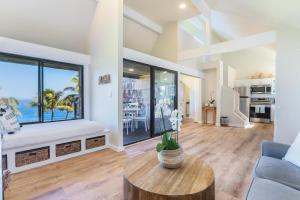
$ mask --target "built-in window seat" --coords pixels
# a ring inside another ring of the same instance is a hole
[[[48,123],[25,125],[21,128],[21,130],[11,135],[4,135],[2,144],[3,166],[7,166],[7,169],[14,173],[37,167],[62,160],[92,152],[106,148],[106,135],[108,131],[96,122],[85,120],[74,120],[72,121],[68,121]]]

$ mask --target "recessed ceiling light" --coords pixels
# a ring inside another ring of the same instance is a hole
[[[133,72],[135,70],[133,68],[129,68],[128,70],[129,72]]]
[[[179,6],[180,9],[185,9],[186,8],[186,4],[185,3],[181,3]]]
[[[166,71],[162,72],[165,74],[168,72]]]

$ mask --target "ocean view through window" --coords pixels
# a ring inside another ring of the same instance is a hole
[[[62,63],[58,62],[12,55],[0,54],[0,104],[8,104],[13,108],[18,117],[19,122],[23,124],[30,123],[35,123],[59,121],[79,119],[83,119],[83,83],[82,79],[83,75],[83,67],[78,65]]]

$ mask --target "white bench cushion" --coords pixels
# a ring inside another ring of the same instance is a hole
[[[28,125],[24,125],[21,130],[11,135],[4,135],[3,142],[3,150],[10,149],[32,145],[56,141],[67,138],[92,134],[100,133],[104,131],[104,128],[97,123],[92,121],[86,120],[72,120],[74,121],[69,121],[46,123]]]

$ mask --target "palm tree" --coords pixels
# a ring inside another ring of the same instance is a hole
[[[69,95],[65,97],[65,98],[60,101],[57,107],[59,109],[67,112],[66,115],[65,119],[67,120],[69,115],[69,113],[74,112],[75,105],[74,105],[78,100],[78,95],[72,94],[74,95]]]
[[[62,91],[66,92],[68,91],[72,93],[68,95],[63,99],[67,99],[67,101],[71,101],[73,106],[74,106],[73,109],[73,113],[75,110],[75,107],[78,108],[79,103],[80,99],[80,94],[79,96],[80,88],[80,84],[79,86],[80,80],[78,76],[76,76],[71,79],[71,82],[75,83],[75,86],[71,86],[64,88],[64,90]],[[76,116],[76,113],[73,114]],[[68,112],[67,109],[66,111]],[[79,108],[80,110],[80,107]],[[77,110],[79,109],[76,109]]]
[[[66,91],[79,92],[80,90],[79,82],[80,82],[79,78],[77,75],[75,78],[74,76],[71,80],[71,82],[75,83],[77,85],[73,86],[70,86],[65,88],[64,91]]]
[[[16,115],[20,115],[21,114],[19,110],[17,108],[18,104],[19,106],[19,102],[16,98],[12,97],[4,98],[5,97],[1,98],[0,99],[0,104],[5,104],[10,106],[13,110]]]
[[[54,110],[58,108],[61,97],[63,94],[63,93],[59,91],[57,92],[51,89],[45,89],[43,92],[43,108],[44,112],[51,111],[51,121],[53,121],[54,117]]]

